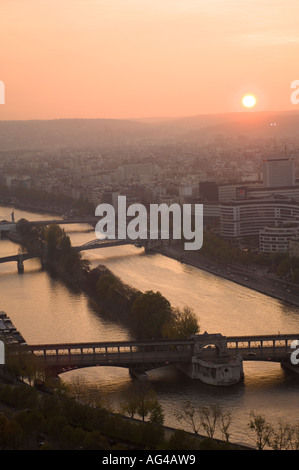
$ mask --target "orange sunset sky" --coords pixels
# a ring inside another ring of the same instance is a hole
[[[0,79],[5,85],[5,104],[0,106],[0,120],[29,119],[84,118],[134,118],[166,116],[181,116],[239,111],[247,112],[241,102],[244,94],[253,93],[258,100],[254,110],[296,110],[290,99],[290,83],[299,78],[299,0],[0,0]]]

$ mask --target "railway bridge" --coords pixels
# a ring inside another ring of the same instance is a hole
[[[168,365],[175,365],[193,379],[198,379],[206,383],[216,385],[231,385],[240,382],[244,376],[243,367],[243,361],[268,361],[277,362],[299,371],[291,362],[291,355],[294,351],[295,344],[299,343],[299,334],[258,335],[254,336],[224,336],[220,334],[205,334],[195,335],[187,339],[163,339],[159,340],[111,342],[97,342],[46,344],[25,345],[27,351],[33,353],[44,367],[53,373],[58,374],[74,369],[98,366],[125,367],[132,371],[140,370],[145,371]]]

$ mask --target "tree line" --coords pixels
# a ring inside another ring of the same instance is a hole
[[[148,381],[133,381],[131,388],[123,395],[117,410],[113,410],[97,385],[87,383],[83,377],[76,375],[68,383],[48,381],[47,393],[40,394],[37,388],[19,382],[7,383],[3,379],[0,383],[0,400],[4,410],[0,414],[0,449],[41,449],[52,450],[63,449],[102,450],[116,449],[127,450],[137,449],[182,450],[230,450],[247,447],[237,445],[231,442],[231,425],[233,421],[232,414],[217,403],[197,406],[189,401],[183,402],[181,408],[173,411],[178,423],[190,429],[190,433],[183,429],[173,429],[166,434],[164,411]],[[252,449],[263,450],[299,450],[299,424],[279,420],[276,425],[271,424],[263,413],[256,411],[250,411],[247,425],[248,437],[253,445]],[[23,363],[22,374],[27,373]]]

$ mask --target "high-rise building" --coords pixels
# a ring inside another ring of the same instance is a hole
[[[263,161],[263,183],[264,187],[270,188],[277,187],[286,187],[295,186],[295,181],[294,160],[290,158],[279,158],[275,159],[267,159]]]

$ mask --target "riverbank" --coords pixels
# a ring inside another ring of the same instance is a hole
[[[209,438],[205,435],[197,434],[177,428],[160,425],[154,426],[151,422],[126,416],[102,407],[91,407],[88,403],[78,402],[72,397],[72,393],[58,390],[57,383],[46,387],[43,391],[15,377],[6,368],[5,372],[0,366],[0,409],[3,422],[12,426],[7,440],[0,438],[0,449],[29,450],[45,449],[50,450],[62,450],[66,447],[70,450],[79,448],[83,450],[137,451],[149,449],[154,450],[177,450],[182,445],[184,450],[256,450],[240,443],[228,442],[218,438]],[[54,415],[59,411],[60,421],[65,428],[61,438],[57,439],[58,435],[52,432],[51,420],[46,411],[46,402],[50,402]],[[23,421],[18,418],[26,411],[27,416],[39,415],[39,421],[32,420],[30,428],[22,429]],[[85,420],[87,416],[91,428],[94,421],[100,423],[93,428],[94,436],[85,430]],[[74,429],[81,429],[76,438],[72,435]],[[71,407],[76,415],[76,423],[70,413]],[[80,411],[79,418],[76,410]]]
[[[3,202],[5,201],[0,201],[0,206],[3,207],[11,207],[20,210],[22,210],[39,214],[44,214],[45,212],[50,215],[62,217],[62,211],[56,208],[48,207],[33,206],[32,204],[21,203],[16,201],[11,201]]]
[[[180,245],[172,245],[161,248],[156,248],[152,251],[176,260],[187,265],[197,268],[228,280],[281,301],[288,303],[299,308],[299,286],[293,283],[287,282],[267,273],[265,268],[257,267],[247,268],[241,265],[221,263],[203,256],[199,251],[185,251]]]

